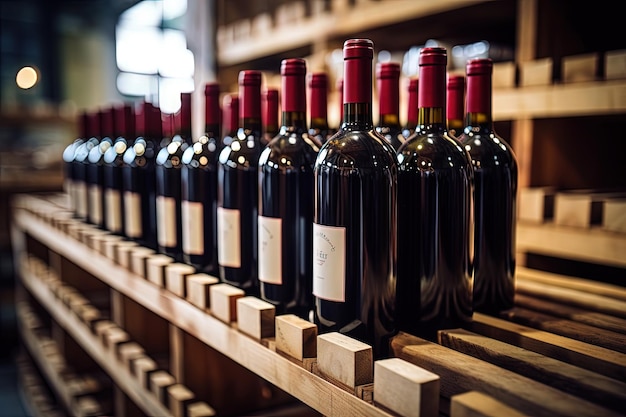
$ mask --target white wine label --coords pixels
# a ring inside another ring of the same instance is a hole
[[[218,207],[217,212],[218,238],[218,261],[221,266],[237,268],[241,268],[241,253],[240,230],[240,211],[236,209],[230,209]]]
[[[176,202],[174,198],[162,196],[156,196],[157,229],[158,241],[160,246],[167,247],[173,247],[177,245],[176,214]]]
[[[142,235],[142,227],[141,198],[139,194],[134,192],[126,191],[124,194],[124,204],[125,232],[128,238],[140,238]]]
[[[345,302],[345,241],[346,231],[345,227],[337,227],[320,225],[315,223],[313,225],[313,294],[317,297],[326,300],[340,302]]]
[[[105,191],[105,205],[106,209],[105,216],[105,222],[107,230],[113,233],[117,233],[121,232],[122,225],[121,218],[122,220],[121,205],[121,198],[120,193],[118,190],[107,188]]]
[[[99,185],[89,185],[89,214],[92,221],[96,224],[100,224],[102,221],[102,191]]]
[[[204,241],[203,206],[201,202],[182,201],[181,206],[182,236],[183,253],[191,255],[202,255],[204,252]]]
[[[272,284],[282,285],[282,219],[262,216],[258,216],[258,277],[260,281]]]
[[[82,181],[77,181],[74,186],[75,199],[76,209],[77,216],[83,219],[86,218],[87,212],[87,193],[86,184]]]

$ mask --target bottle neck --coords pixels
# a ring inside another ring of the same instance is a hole
[[[317,117],[312,117],[310,123],[310,128],[313,130],[324,131],[329,129],[327,118]]]
[[[467,90],[465,124],[468,127],[479,128],[482,130],[493,130],[492,109],[492,80],[490,74],[475,74],[467,77]]]
[[[378,79],[379,93],[379,126],[390,126],[387,124],[391,122],[395,125],[399,123],[399,79],[394,77],[389,77],[385,78]]]
[[[373,127],[371,103],[369,102],[365,102],[363,103],[344,103],[343,108],[343,119],[342,130],[371,130]]]
[[[372,109],[372,58],[344,59],[344,66],[343,91],[343,117],[342,130],[369,130],[373,129]]]
[[[237,136],[241,139],[251,135],[257,138],[261,136],[262,129],[261,106],[261,96],[260,85],[241,85],[239,92],[239,128]]]
[[[280,131],[281,135],[284,132],[290,132],[296,131],[305,132],[307,128],[306,123],[306,113],[303,111],[282,111],[282,125]]]
[[[379,118],[379,123],[377,124],[381,127],[396,128],[400,128],[400,123],[399,116],[396,112],[395,114],[381,114]]]
[[[446,65],[421,65],[420,72],[418,92],[418,126],[420,130],[427,129],[445,130],[446,126]]]
[[[219,123],[207,123],[205,126],[205,135],[210,138],[218,138],[218,140],[221,136],[221,132],[220,125]]]

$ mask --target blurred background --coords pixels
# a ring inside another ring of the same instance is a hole
[[[93,111],[120,103],[147,100],[159,106],[164,113],[175,113],[180,107],[180,92],[193,92],[193,131],[196,138],[204,127],[203,91],[205,82],[218,81],[224,93],[237,91],[237,74],[244,69],[260,69],[265,73],[264,87],[279,86],[280,60],[290,57],[306,57],[309,71],[326,71],[329,76],[329,123],[339,125],[339,96],[335,86],[342,74],[341,44],[349,37],[368,37],[374,41],[377,60],[402,62],[402,86],[417,75],[417,56],[422,46],[441,45],[449,49],[448,71],[463,73],[466,59],[473,57],[491,57],[497,63],[494,72],[494,115],[497,131],[513,145],[520,162],[520,186],[565,189],[626,189],[626,38],[622,32],[623,18],[612,1],[598,0],[578,7],[565,0],[219,0],[1,0],[0,5],[0,315],[2,327],[2,358],[10,359],[17,342],[12,300],[15,281],[10,240],[10,197],[19,192],[62,191],[63,175],[61,161],[62,149],[78,136],[78,112]],[[601,274],[614,282],[623,279],[623,270],[596,264],[586,274]],[[406,121],[406,90],[401,90],[401,118]],[[579,274],[587,268],[576,264],[568,268]]]

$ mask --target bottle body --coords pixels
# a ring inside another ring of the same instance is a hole
[[[219,83],[208,83],[205,88],[205,104],[206,108],[205,125],[205,134],[184,151],[182,159],[181,185],[182,197],[181,209],[183,241],[183,258],[184,262],[192,265],[199,271],[215,275],[219,275],[217,252],[217,229],[218,157],[222,147],[220,128]]]
[[[467,62],[467,124],[464,133],[458,138],[469,153],[473,167],[475,188],[474,213],[475,220],[473,269],[474,279],[474,309],[486,313],[498,313],[514,306],[515,285],[514,280],[516,260],[515,256],[518,168],[516,156],[509,144],[494,131],[491,116],[491,88],[492,62],[487,59],[478,59]]]
[[[233,141],[220,152],[218,168],[218,205],[217,214],[218,236],[218,258],[220,277],[222,281],[243,289],[249,294],[258,294],[257,258],[258,176],[258,162],[261,150],[260,138],[261,134],[260,88],[262,74],[258,71],[241,71],[239,78],[240,127]]]
[[[470,269],[470,251],[472,216],[472,171],[467,154],[457,141],[446,133],[445,104],[445,73],[446,57],[444,48],[424,48],[420,57],[419,116],[417,129],[398,150],[398,318],[400,330],[434,339],[437,330],[461,326],[472,320],[472,279]]]
[[[124,164],[123,158],[128,146],[127,140],[123,137],[118,137],[110,148],[104,153],[103,178],[105,207],[105,228],[110,232],[119,235],[124,235],[124,209],[122,197],[123,193],[123,177],[122,172]]]
[[[259,157],[259,174],[258,261],[260,294],[263,299],[275,305],[279,314],[292,313],[308,320],[313,307],[312,286],[313,251],[312,246],[313,204],[313,168],[320,145],[306,134],[305,61],[301,59],[287,59],[281,63],[282,83],[282,125],[279,134],[269,142]]]
[[[338,331],[372,345],[375,357],[384,357],[388,352],[388,340],[395,333],[396,259],[396,185],[397,169],[394,150],[374,129],[371,110],[371,60],[373,48],[370,40],[349,40],[344,43],[344,121],[339,131],[321,147],[315,164],[313,246],[313,290],[315,297],[315,320],[320,332]]]

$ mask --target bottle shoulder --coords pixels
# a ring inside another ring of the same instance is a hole
[[[216,162],[218,158],[220,150],[216,141],[215,140],[209,141],[205,141],[199,140],[186,148],[181,155],[183,165],[195,165],[193,161],[202,161],[202,165],[209,165],[213,162]]]
[[[320,166],[325,165],[330,167],[350,169],[360,168],[377,169],[387,169],[396,165],[395,151],[391,145],[378,133],[374,129],[366,131],[348,131],[340,130],[334,135],[321,147],[316,160],[316,166]]]
[[[507,141],[491,130],[490,132],[482,133],[465,132],[459,136],[459,141],[463,146],[470,156],[474,165],[479,161],[481,166],[492,165],[498,166],[502,165],[511,166],[517,166],[517,158],[513,149]]]
[[[465,169],[470,169],[470,163],[467,153],[459,141],[444,132],[440,133],[424,133],[414,132],[401,146],[397,152],[397,159],[401,170],[406,170],[410,168],[416,168],[420,170],[455,169],[461,167]]]

